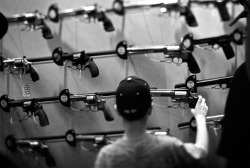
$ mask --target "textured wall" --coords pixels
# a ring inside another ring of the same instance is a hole
[[[62,47],[64,51],[75,52],[83,50],[87,52],[113,50],[120,40],[127,40],[129,44],[146,45],[166,44],[167,45],[179,43],[181,38],[187,33],[192,32],[195,38],[202,38],[221,35],[232,32],[237,27],[245,24],[244,20],[233,27],[229,27],[227,22],[221,22],[217,9],[197,6],[193,6],[192,9],[198,22],[199,26],[194,28],[188,27],[184,19],[173,12],[171,17],[164,15],[159,17],[159,11],[154,9],[139,12],[129,13],[123,18],[114,14],[108,14],[116,29],[114,32],[105,32],[101,23],[86,23],[77,21],[73,19],[65,19],[59,24],[49,22],[47,23],[53,32],[54,38],[50,40],[43,39],[40,31],[32,32],[21,31],[23,24],[10,26],[7,34],[0,42],[0,52],[5,56],[11,58],[26,56],[29,58],[49,56],[56,47]],[[155,61],[164,58],[162,54],[133,55],[127,60],[122,60],[117,57],[102,58],[94,59],[100,71],[100,76],[91,79],[90,72],[86,70],[81,72],[58,66],[52,63],[35,66],[40,76],[40,81],[32,82],[29,76],[24,76],[21,81],[19,75],[9,75],[4,72],[0,72],[0,95],[7,94],[13,99],[22,99],[22,85],[26,83],[31,86],[31,96],[35,98],[57,96],[62,89],[68,88],[74,94],[115,90],[120,80],[129,75],[136,75],[145,79],[152,86],[164,89],[173,89],[176,83],[183,83],[190,74],[185,63],[179,66]],[[44,127],[40,127],[31,119],[18,123],[10,124],[11,116],[15,121],[25,116],[21,108],[11,109],[10,114],[0,110],[0,149],[23,167],[46,167],[43,158],[35,162],[35,157],[9,151],[5,146],[4,140],[7,135],[13,134],[18,138],[59,135],[63,135],[70,129],[74,129],[78,133],[117,130],[122,129],[121,120],[114,110],[114,99],[106,99],[116,120],[108,123],[104,118],[102,112],[77,112],[65,107],[58,103],[42,104],[48,116],[51,125]],[[237,55],[230,60],[226,59],[221,49],[211,50],[195,49],[193,54],[201,69],[201,73],[197,74],[197,79],[204,79],[232,75],[236,68],[244,61],[244,46],[234,46]],[[171,104],[171,100],[167,98],[154,98],[155,105],[153,113],[148,123],[149,127],[158,126],[164,129],[170,128],[170,133],[186,142],[195,142],[195,133],[188,129],[184,130],[178,130],[177,125],[181,122],[189,121],[192,116],[189,109],[171,109],[163,107]],[[112,0],[86,1],[73,0],[69,1],[33,0],[0,0],[0,11],[7,16],[32,11],[36,9],[45,14],[50,4],[57,2],[61,9],[76,8],[80,6],[96,3],[106,8],[111,8]],[[80,144],[74,148],[63,142],[48,143],[50,150],[56,161],[58,168],[75,167],[92,167],[96,156],[96,152],[83,151]],[[209,108],[208,115],[224,114],[224,107],[228,91],[204,88],[199,88],[198,93],[205,97]],[[210,140],[210,146],[209,167],[222,167],[224,161],[215,154],[220,135],[220,130],[215,134],[213,129],[209,128]],[[241,11],[241,7],[233,7],[229,4],[228,8],[231,15],[235,15]]]

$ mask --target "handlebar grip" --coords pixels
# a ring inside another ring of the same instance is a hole
[[[193,53],[188,53],[187,59],[184,61],[186,61],[190,72],[196,74],[196,73],[200,73],[201,72],[199,66],[197,62],[192,54]]]
[[[27,71],[27,73],[29,73],[31,78],[33,82],[35,82],[39,80],[39,76],[37,71],[30,63]]]
[[[226,6],[226,3],[224,2],[217,2],[216,5],[217,7],[222,21],[229,21],[230,20],[230,16]]]
[[[113,121],[114,119],[114,117],[109,107],[106,103],[107,102],[103,101],[98,105],[98,109],[103,111],[104,116],[107,121]]]
[[[91,75],[92,78],[97,77],[99,74],[99,70],[97,66],[93,60],[93,58],[90,58],[86,66],[86,68],[89,68]]]
[[[99,20],[103,22],[104,30],[108,32],[111,32],[115,30],[115,29],[112,22],[111,21],[106,15],[104,12],[101,12],[101,18]]]
[[[42,34],[45,39],[52,39],[53,37],[53,35],[51,30],[44,22],[43,25],[44,27],[42,29]]]
[[[47,116],[45,112],[46,111],[44,111],[42,106],[40,106],[37,110],[37,115],[41,126],[45,126],[49,125],[49,121]]]
[[[183,14],[185,17],[185,19],[188,25],[192,27],[194,27],[198,26],[198,24],[195,17],[193,13],[189,7],[185,7],[184,13]]]
[[[198,100],[198,97],[190,97],[189,100],[189,107],[191,108],[195,108],[196,104]]]
[[[229,43],[225,43],[227,44],[222,44],[221,46],[225,55],[227,59],[230,59],[234,57],[235,55],[234,51],[232,47]]]

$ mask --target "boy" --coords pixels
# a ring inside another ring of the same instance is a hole
[[[115,107],[119,115],[123,118],[123,122],[125,130],[124,136],[113,143],[102,148],[98,154],[95,164],[95,168],[157,168],[188,167],[199,167],[204,164],[208,149],[208,136],[205,118],[207,113],[208,107],[206,106],[205,99],[200,96],[195,108],[191,110],[197,122],[197,132],[196,143],[184,143],[176,138],[168,136],[156,136],[145,133],[147,120],[152,111],[152,97],[150,92],[150,88],[147,82],[140,78],[133,76],[129,76],[120,82],[116,92],[116,103]]]

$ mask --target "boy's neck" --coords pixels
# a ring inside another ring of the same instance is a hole
[[[125,135],[125,139],[126,137],[127,139],[132,141],[136,141],[143,138],[146,134],[146,119],[142,119],[142,120],[130,122],[131,121],[125,121],[124,119],[123,123],[124,122]]]

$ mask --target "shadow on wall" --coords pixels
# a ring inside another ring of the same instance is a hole
[[[67,43],[61,40],[63,39],[61,39],[62,27],[63,23],[61,22],[60,21],[59,28],[59,33],[55,32],[54,31],[54,35],[53,39],[49,40],[47,40],[48,46],[51,52],[52,53],[54,49],[58,47],[62,47],[63,51],[72,52],[75,50],[67,44],[69,43]]]
[[[177,27],[174,35],[176,43],[177,42],[181,42],[181,38],[188,33],[192,33],[191,32],[189,29],[188,25],[184,22],[178,27]]]
[[[126,15],[122,17],[122,22],[121,29],[116,29],[116,33],[115,35],[110,37],[110,42],[111,46],[116,46],[118,42],[123,41],[121,40],[126,40],[126,38],[124,34],[125,24],[126,18],[125,20],[126,16],[125,18]]]
[[[227,34],[228,34],[232,33],[235,29],[240,28],[242,28],[244,33],[246,26],[244,23],[240,22],[236,22],[233,26],[229,26],[229,25],[233,19],[232,17],[231,20],[228,22],[224,22],[223,26],[224,30],[226,33]],[[229,69],[226,73],[227,76],[230,76],[234,74],[234,73],[238,67],[239,66],[237,61],[238,59],[236,58],[237,56],[236,50],[235,53],[236,54],[234,60],[235,58],[235,62],[232,64],[231,65],[231,69]],[[244,40],[243,43],[245,43]],[[235,47],[234,48],[235,50]]]

